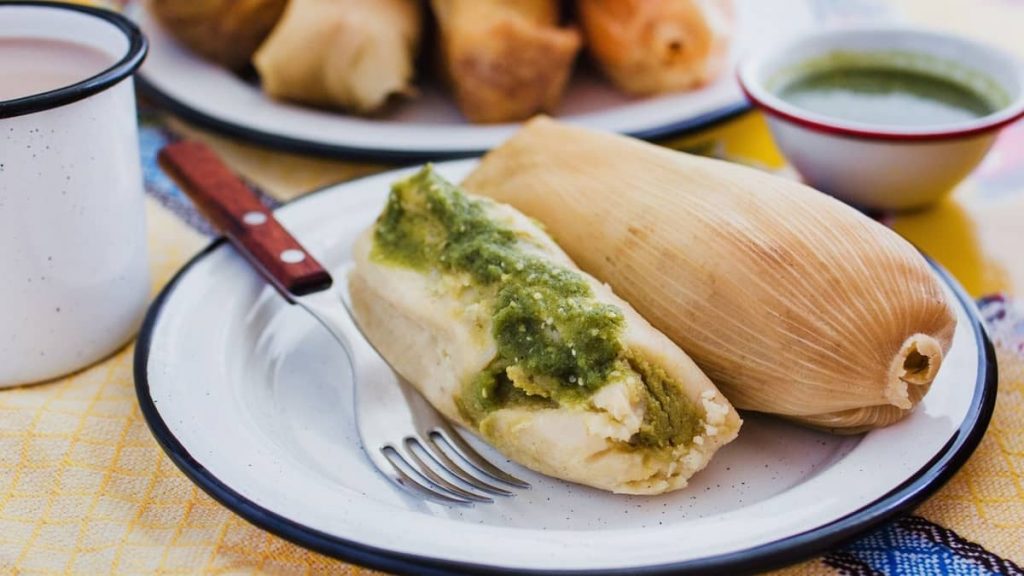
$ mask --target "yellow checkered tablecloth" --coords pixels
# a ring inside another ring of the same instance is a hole
[[[150,435],[136,404],[132,373],[131,344],[104,361],[69,377],[36,386],[0,391],[0,574],[235,574],[352,574],[365,571],[298,547],[249,525],[196,488],[175,468]],[[893,534],[922,534],[970,558],[972,542],[984,552],[1024,565],[1024,322],[1013,312],[1024,299],[1024,128],[1018,125],[1002,139],[984,168],[948,202],[928,212],[895,219],[889,223],[952,271],[975,297],[1003,292],[1011,297],[986,304],[999,356],[1000,388],[992,424],[975,455],[951,482],[894,530]],[[284,201],[314,187],[383,168],[276,153],[203,133],[160,117],[174,131],[207,139],[233,167],[274,197]],[[901,9],[913,18],[937,26],[954,26],[1024,53],[1018,23],[1024,20],[1024,4],[1019,0],[952,1],[901,0]],[[208,240],[180,218],[163,198],[148,199],[149,244],[155,292]],[[717,154],[780,169],[784,167],[760,116],[753,113],[672,145],[713,150]],[[784,570],[796,574],[870,573],[871,541]],[[970,573],[1011,572],[1015,566],[1008,564]]]

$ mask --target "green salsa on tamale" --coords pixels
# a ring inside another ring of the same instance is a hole
[[[386,207],[375,226],[372,256],[376,261],[418,270],[467,275],[486,297],[491,313],[491,328],[498,352],[489,367],[464,383],[457,404],[464,418],[477,425],[489,412],[509,406],[551,407],[587,401],[599,388],[628,374],[638,374],[643,383],[646,409],[642,426],[628,443],[648,447],[679,446],[689,441],[699,432],[700,416],[689,398],[673,392],[666,373],[624,348],[620,339],[624,325],[623,314],[616,306],[599,301],[581,274],[530,251],[529,241],[487,215],[488,200],[470,198],[427,166],[415,175],[393,185]]]

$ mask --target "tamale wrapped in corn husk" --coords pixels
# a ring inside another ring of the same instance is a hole
[[[254,56],[253,63],[259,72],[263,89],[270,97],[317,106],[342,109],[358,113],[370,113],[382,108],[392,96],[413,94],[412,82],[422,29],[423,9],[418,0],[289,0],[283,16]]]
[[[240,71],[249,65],[251,57],[279,20],[288,0],[150,0],[148,6],[164,27],[180,41],[203,57],[235,71]]]
[[[438,23],[441,67],[461,112],[473,123],[490,123],[524,120],[540,112],[553,110],[558,104],[568,82],[581,41],[579,32],[573,28],[559,27],[560,3],[556,0],[432,0],[431,4]]]
[[[851,433],[887,425],[904,417],[928,390],[951,343],[956,320],[940,283],[916,249],[889,229],[832,198],[799,183],[731,163],[679,153],[625,137],[586,130],[539,117],[486,157],[464,184],[469,191],[505,202],[538,220],[582,269],[608,284],[656,327],[682,347],[701,367],[737,408],[776,414],[831,431]]]
[[[727,59],[733,24],[732,4],[730,0],[577,0],[577,8],[589,53],[606,75],[623,91],[639,95],[694,88],[710,81],[721,71]]]

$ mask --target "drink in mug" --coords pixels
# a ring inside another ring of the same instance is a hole
[[[111,55],[91,46],[64,40],[23,36],[0,37],[0,68],[3,72],[0,88],[0,101],[18,99],[61,89],[78,83],[99,74],[114,64],[115,60]]]
[[[43,381],[75,371],[113,352],[132,337],[143,317],[149,294],[144,208],[132,74],[145,56],[146,42],[135,26],[119,15],[103,10],[70,5],[24,2],[0,3],[0,387]]]

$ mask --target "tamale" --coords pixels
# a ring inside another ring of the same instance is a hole
[[[418,0],[290,0],[282,18],[256,53],[253,62],[259,73],[264,91],[271,97],[317,106],[339,108],[360,113],[372,112],[383,106],[391,96],[410,94],[417,50],[422,30],[422,9]]]
[[[705,84],[720,72],[727,58],[733,22],[732,7],[730,0],[577,0],[577,7],[589,54],[609,78],[623,91],[633,94],[649,94],[693,88]]]
[[[684,487],[689,477],[704,467],[718,448],[735,438],[741,422],[735,411],[691,359],[606,287],[580,271],[535,223],[508,206],[465,194],[427,168],[393,186],[387,205],[375,225],[360,237],[354,248],[355,267],[348,280],[353,310],[363,332],[394,368],[409,381],[444,415],[472,430],[511,459],[548,475],[622,493],[655,494]]]
[[[469,191],[505,202],[538,220],[583,270],[605,282],[689,354],[737,408],[771,413],[833,431],[851,433],[890,424],[905,416],[927,392],[951,343],[956,321],[943,288],[921,254],[897,234],[846,205],[805,185],[743,166],[677,152],[629,138],[568,126],[540,117],[489,154],[463,184]]]
[[[286,6],[288,0],[149,0],[149,7],[164,27],[183,43],[203,57],[235,71],[241,71],[249,65],[251,57],[277,22]]]
[[[575,29],[559,27],[559,0],[432,0],[431,4],[438,23],[442,71],[463,114],[472,122],[487,123],[524,120],[541,111],[552,111],[559,102],[570,76],[575,58],[580,46],[580,35]]]

